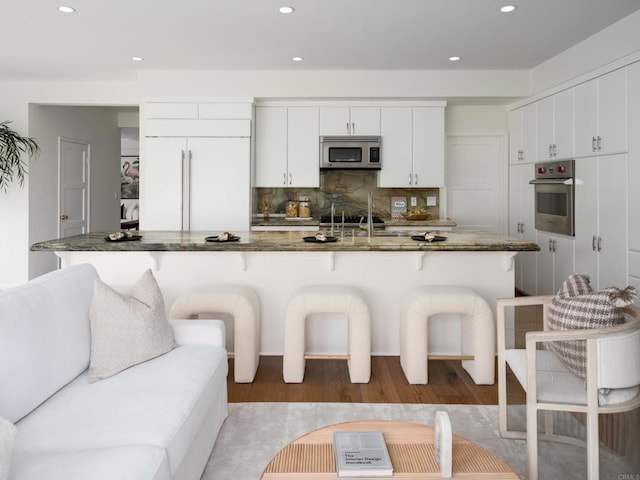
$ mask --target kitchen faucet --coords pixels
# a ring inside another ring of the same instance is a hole
[[[369,191],[368,194],[367,217],[367,221],[366,228],[362,226],[364,220],[364,216],[361,217],[359,224],[359,228],[367,231],[369,241],[371,241],[373,230],[373,215],[372,211],[373,207],[373,192]]]

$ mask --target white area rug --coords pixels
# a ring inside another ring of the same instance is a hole
[[[312,403],[311,403],[229,403],[229,416],[223,426],[201,480],[258,480],[267,464],[280,449],[297,438],[313,430],[332,424],[355,420],[381,419],[403,421],[432,425],[435,412],[441,410],[448,412],[454,433],[477,443],[499,457],[513,469],[522,479],[526,479],[526,442],[522,440],[507,440],[500,438],[498,431],[498,406],[407,404]],[[582,448],[548,442],[540,442],[540,479],[586,479],[586,451]],[[630,472],[601,458],[601,479],[637,478],[623,476],[639,472]]]

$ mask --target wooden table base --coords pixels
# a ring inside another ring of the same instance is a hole
[[[441,479],[440,469],[435,460],[434,435],[432,427],[410,423],[390,421],[355,421],[329,426],[312,432],[296,440],[283,448],[268,464],[262,476],[262,480],[286,480],[299,479],[320,480],[337,478],[333,444],[333,431],[354,431],[379,430],[383,432],[394,469],[393,479]],[[476,444],[454,434],[453,441],[453,478],[462,479],[484,479],[488,480],[515,479],[520,478],[502,460]]]

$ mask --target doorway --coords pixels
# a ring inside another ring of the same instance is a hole
[[[59,209],[58,214],[59,222],[58,235],[62,237],[87,233],[89,224],[90,152],[91,146],[89,142],[81,140],[75,140],[59,137],[58,161],[59,183]]]
[[[507,138],[505,134],[485,135],[457,135],[451,134],[447,136],[446,173],[448,215],[455,220],[459,229],[485,230],[503,234],[508,233],[508,213]]]

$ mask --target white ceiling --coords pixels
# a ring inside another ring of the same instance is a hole
[[[640,8],[640,0],[396,0],[136,0],[14,0],[1,3],[2,39],[0,43],[0,80],[72,79],[79,80],[134,80],[138,69],[309,70],[522,69],[530,69],[585,39]],[[502,14],[498,8],[508,2],[519,6],[513,14]],[[78,12],[68,15],[56,11],[60,4],[73,6]],[[281,15],[277,9],[284,5],[294,6],[295,14]],[[131,62],[132,55],[145,57],[142,63]],[[294,63],[290,59],[297,55],[304,57],[304,62]],[[457,63],[447,60],[452,54],[462,57]]]

